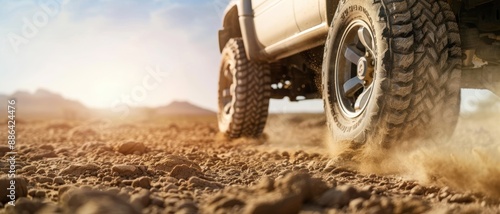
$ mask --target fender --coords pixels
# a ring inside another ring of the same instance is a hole
[[[254,18],[251,0],[239,0],[237,1],[231,1],[224,13],[223,28],[219,32],[219,46],[221,53],[225,45],[231,38],[240,37],[242,38],[245,46],[246,54],[249,60],[261,61],[264,58],[258,55],[262,47],[257,41],[254,22],[253,18]]]
[[[246,54],[249,60],[256,61],[273,61],[296,53],[308,48],[314,47],[320,44],[322,41],[318,39],[316,43],[311,43],[305,46],[302,40],[309,39],[320,36],[326,32],[333,18],[334,13],[337,7],[339,0],[327,1],[321,2],[326,9],[326,14],[322,14],[327,20],[325,25],[316,27],[316,29],[311,29],[286,40],[282,41],[278,44],[273,45],[269,47],[265,47],[258,41],[256,31],[254,20],[254,15],[251,0],[238,0],[230,2],[224,13],[223,26],[221,30],[219,30],[219,48],[221,53],[226,43],[232,38],[241,37],[243,40],[245,46]],[[299,46],[293,44],[295,44],[302,44]]]

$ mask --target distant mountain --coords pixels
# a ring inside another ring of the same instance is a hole
[[[6,95],[0,94],[0,118],[7,118],[7,100],[12,98],[16,99],[16,116],[22,119],[87,119],[93,117],[114,117],[118,116],[115,112],[111,112],[110,109],[90,109],[79,102],[65,98],[59,94],[42,89],[40,89],[32,93],[22,91],[18,91],[10,95]],[[199,107],[188,102],[180,101],[175,101],[167,105],[154,108],[139,107],[130,109],[129,118],[133,119],[138,117],[143,118],[159,116],[191,115],[195,116],[208,115],[213,115],[215,112]]]
[[[216,113],[213,111],[199,107],[188,102],[182,101],[175,101],[165,106],[159,107],[155,109],[155,113],[159,115],[212,115]]]
[[[10,95],[0,95],[0,115],[5,116],[7,113],[7,100],[12,98],[16,99],[16,115],[22,119],[39,119],[43,118],[58,119],[73,119],[84,118],[90,114],[90,110],[78,101],[70,100],[65,98],[58,94],[43,89],[39,89],[33,93],[22,91],[18,91]]]

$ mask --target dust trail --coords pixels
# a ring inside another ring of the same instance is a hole
[[[294,114],[271,114],[265,129],[265,133],[268,138],[268,144],[282,148],[295,149],[306,149],[315,152],[321,151],[325,152],[323,144],[323,137],[326,130],[326,121],[323,114]]]
[[[337,157],[344,155],[352,157],[346,164],[364,173],[372,173],[403,176],[408,179],[415,180],[428,184],[446,185],[463,191],[480,192],[495,197],[500,197],[500,112],[486,111],[478,111],[478,113],[461,116],[455,133],[450,140],[434,142],[413,142],[411,146],[399,145],[389,150],[367,145],[360,150],[354,150],[331,143],[328,145],[333,145],[332,149]]]

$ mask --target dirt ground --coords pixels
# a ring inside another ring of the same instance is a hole
[[[462,116],[455,135],[450,141],[434,142],[412,142],[419,147],[406,146],[382,151],[368,147],[355,154],[330,142],[323,115],[292,114],[287,115],[272,115],[269,120],[265,138],[258,140],[242,139],[230,142],[218,134],[215,117],[160,119],[154,121],[124,122],[108,124],[102,121],[19,121],[17,125],[18,135],[16,165],[17,173],[16,206],[6,206],[8,180],[5,176],[0,181],[0,213],[236,213],[484,213],[500,213],[500,148],[499,117],[485,116]],[[0,156],[5,156],[0,163],[1,172],[8,172],[7,145],[0,145]],[[0,134],[0,138],[7,139],[5,131]]]

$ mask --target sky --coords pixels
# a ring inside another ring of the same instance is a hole
[[[222,14],[229,0],[38,0],[0,0],[0,79],[0,94],[11,94],[19,90],[32,92],[40,88],[46,89],[60,94],[67,98],[77,100],[89,107],[98,108],[112,108],[121,103],[132,106],[158,106],[167,104],[175,100],[187,101],[216,111],[217,106],[217,92],[218,70],[220,59],[217,36],[217,32],[221,25]],[[313,111],[322,111],[322,100],[294,103],[272,100],[270,109],[274,112]],[[465,92],[464,106],[476,98],[483,96],[484,92]]]
[[[188,101],[207,108],[215,110],[217,105],[217,92],[218,70],[220,59],[217,36],[217,32],[221,24],[222,14],[229,0],[44,0],[0,0],[0,83],[0,94],[10,94],[19,90],[32,92],[41,88],[62,94],[64,97],[77,100],[90,107],[99,108],[111,108],[119,102],[139,106],[156,106],[163,105],[175,100]],[[322,111],[321,100],[294,105],[287,102],[272,102],[271,108],[278,112],[291,110]],[[161,78],[152,78],[153,74],[161,73]],[[149,87],[145,90],[144,83]]]

